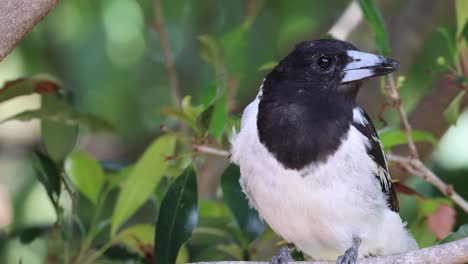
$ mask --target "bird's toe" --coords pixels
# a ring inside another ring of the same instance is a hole
[[[358,251],[355,247],[351,247],[346,251],[344,255],[338,257],[336,264],[355,264],[357,260],[358,252]]]
[[[282,247],[273,257],[270,263],[273,264],[286,264],[289,262],[293,262],[294,260],[291,255],[288,248],[286,247]]]

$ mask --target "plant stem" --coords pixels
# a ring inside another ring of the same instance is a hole
[[[95,234],[94,233],[103,208],[104,202],[109,190],[106,189],[97,201],[95,213],[91,223],[90,228],[87,234],[86,235],[76,259],[75,263],[80,263],[81,260],[86,253],[89,249],[92,243]]]
[[[449,185],[444,182],[436,175],[429,169],[418,159],[391,154],[387,154],[387,158],[391,161],[402,167],[409,172],[419,177],[420,177],[434,186],[438,189],[446,196],[452,200],[464,211],[468,213],[468,202],[462,197],[454,190],[453,186]]]
[[[116,243],[120,240],[120,234],[117,234],[114,238],[110,240],[91,255],[81,263],[84,264],[90,264],[92,263],[105,253],[106,249],[107,250]]]
[[[176,106],[180,106],[181,101],[182,97],[179,85],[179,81],[177,75],[171,50],[166,30],[165,22],[162,9],[161,0],[153,0],[153,8],[155,19],[155,23],[151,24],[157,33],[159,37],[158,39],[163,55],[167,72],[168,72],[171,90],[172,97],[174,102]]]
[[[412,136],[412,128],[408,120],[408,118],[401,102],[401,99],[396,86],[393,74],[388,74],[388,83],[389,91],[388,95],[390,99],[394,101],[393,106],[397,109],[403,129],[405,133],[407,139],[407,143],[410,153],[413,158],[420,158]]]

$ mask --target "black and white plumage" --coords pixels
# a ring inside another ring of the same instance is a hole
[[[361,52],[349,43],[336,40],[317,40],[299,44],[264,80],[256,99],[246,107],[243,113],[240,132],[232,138],[232,161],[240,165],[241,173],[241,186],[252,204],[273,230],[315,260],[332,260],[343,254],[348,248],[360,245],[358,257],[399,253],[417,248],[417,244],[409,234],[398,213],[398,200],[388,172],[387,162],[373,124],[363,109],[358,106],[355,101],[361,80],[389,73],[399,68],[396,61],[379,56]]]

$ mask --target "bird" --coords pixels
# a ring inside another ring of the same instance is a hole
[[[240,129],[231,139],[231,161],[241,168],[240,184],[251,206],[257,210],[261,218],[279,235],[313,260],[335,261],[340,264],[354,263],[360,258],[395,254],[417,249],[418,245],[407,229],[399,214],[399,205],[395,189],[392,182],[383,148],[371,119],[356,101],[360,86],[367,79],[388,74],[400,68],[396,60],[358,50],[349,42],[332,39],[320,39],[300,43],[266,75],[255,99],[243,110]],[[272,259],[273,264],[286,263],[292,260],[288,249],[282,248]]]

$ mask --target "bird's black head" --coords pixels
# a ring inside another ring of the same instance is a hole
[[[396,61],[375,55],[358,51],[354,46],[347,42],[335,40],[316,40],[298,44],[292,52],[278,64],[274,70],[265,78],[262,86],[257,118],[257,126],[260,140],[266,147],[285,167],[293,169],[300,169],[315,162],[323,161],[337,149],[342,139],[346,136],[353,118],[353,110],[356,96],[360,83],[364,79],[389,73],[397,69],[399,65]]]
[[[394,60],[385,58],[381,56],[358,51],[356,47],[349,43],[344,41],[325,39],[320,40],[310,41],[299,43],[292,52],[282,60],[268,77],[282,83],[286,83],[293,90],[289,92],[295,92],[293,88],[298,88],[297,92],[303,92],[303,90],[316,90],[312,92],[329,92],[356,93],[361,80],[390,73],[397,69],[400,65]]]

